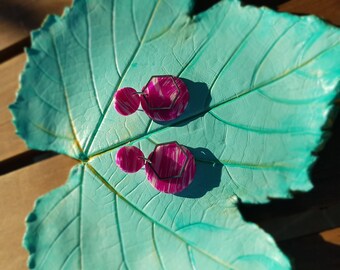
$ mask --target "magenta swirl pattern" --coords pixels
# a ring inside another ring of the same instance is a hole
[[[155,150],[149,155],[148,159],[150,163],[147,162],[145,166],[147,178],[153,187],[162,192],[169,193],[177,193],[188,187],[193,180],[195,175],[196,169],[195,161],[194,157],[186,147],[180,145],[175,142],[156,146]]]
[[[175,119],[181,115],[187,107],[189,99],[189,92],[184,82],[180,79],[176,77],[170,76],[155,76],[150,79],[147,85],[143,88],[142,93],[141,104],[143,109],[148,116],[152,119],[156,121],[169,121]]]
[[[135,89],[128,87],[121,89],[115,93],[113,101],[114,106],[117,112],[125,116],[129,115],[135,112],[138,108],[140,104],[140,98],[138,94]]]
[[[115,158],[117,166],[127,173],[134,173],[140,170],[143,166],[145,162],[143,152],[138,148],[134,146],[127,146],[120,149],[119,149],[117,153]]]

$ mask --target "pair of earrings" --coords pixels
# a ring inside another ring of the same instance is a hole
[[[169,75],[163,75],[161,76],[153,76],[143,88],[141,92],[138,92],[134,89],[130,87],[126,87],[119,90],[115,93],[113,101],[114,106],[117,112],[125,116],[129,115],[135,112],[139,107],[141,105],[145,113],[154,121],[169,121],[175,119],[181,115],[187,107],[189,99],[189,92],[184,82],[180,78]]]
[[[119,168],[128,173],[134,173],[140,170],[145,165],[146,176],[151,185],[159,191],[166,193],[178,193],[184,189],[193,181],[196,170],[196,166],[194,157],[190,151],[186,147],[175,142],[165,143],[156,145],[154,150],[149,155],[147,159],[141,150],[134,146],[126,146],[119,149],[116,155],[116,163]]]
[[[133,146],[126,146],[121,148],[116,155],[116,163],[119,168],[128,173],[135,173],[145,166],[146,175],[148,180],[154,188],[162,192],[169,193],[178,193],[188,186],[193,180],[195,174],[196,168],[194,157],[187,148],[175,142],[171,142],[157,145],[154,150],[146,159],[141,150]],[[141,105],[145,113],[154,121],[169,121],[175,119],[181,115],[187,107],[189,100],[189,92],[185,84],[180,78],[169,75],[153,76],[139,93],[134,89],[130,87],[122,88],[115,93],[113,103],[116,111],[122,115],[126,116],[135,112]]]

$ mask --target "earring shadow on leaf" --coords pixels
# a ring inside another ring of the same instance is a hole
[[[175,194],[177,196],[191,198],[198,198],[204,196],[206,193],[214,188],[219,186],[221,179],[221,174],[223,166],[219,161],[212,153],[211,151],[205,148],[192,148],[188,147],[188,148],[195,158],[196,166],[196,172],[195,177],[192,183],[185,189],[182,192]]]
[[[198,82],[194,82],[188,79],[184,78],[180,78],[185,84],[189,92],[190,98],[187,107],[182,115],[172,121],[162,122],[154,121],[158,124],[163,125],[177,126],[177,127],[186,125],[188,123],[204,115],[208,111],[209,105],[212,99],[208,88],[206,83]]]

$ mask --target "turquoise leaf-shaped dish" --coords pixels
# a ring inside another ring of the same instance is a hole
[[[291,190],[308,191],[312,186],[307,173],[315,158],[311,153],[323,142],[323,128],[332,107],[332,102],[339,91],[340,64],[336,60],[340,58],[340,31],[313,17],[299,17],[251,7],[241,7],[239,1],[225,0],[193,18],[188,15],[192,6],[192,0],[152,0],[148,1],[78,0],[60,17],[50,15],[40,30],[32,32],[32,48],[27,50],[28,60],[21,78],[21,87],[16,101],[11,107],[18,133],[31,148],[56,151],[79,160],[79,164],[71,172],[67,184],[38,199],[33,211],[28,217],[24,245],[30,253],[29,268],[37,269],[290,269],[289,261],[276,246],[272,238],[255,225],[244,221],[237,208],[238,200],[255,203],[265,203],[271,198],[288,198]],[[114,159],[116,151],[123,145],[136,145],[148,156],[156,144],[175,140],[189,148],[196,160],[197,170],[194,182],[179,195],[160,193],[150,186],[143,171],[127,175],[117,168]],[[169,123],[152,122],[141,110],[127,118],[117,114],[111,103],[116,90],[126,85],[140,90],[151,76],[169,74],[181,77],[188,86],[191,98],[187,109],[181,117]]]

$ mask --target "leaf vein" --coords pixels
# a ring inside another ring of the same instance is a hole
[[[35,58],[31,56],[30,58],[29,58],[32,62],[41,72],[43,74],[51,81],[57,84],[58,85],[59,85],[62,83],[58,80],[57,80],[47,73],[34,59]]]
[[[141,40],[136,48],[133,53],[128,63],[123,72],[121,77],[118,81],[115,88],[113,89],[118,89],[123,81],[131,65],[131,64],[137,55],[143,43],[147,33],[150,27],[155,15],[156,11],[161,0],[158,0],[155,5],[152,11],[147,25],[144,32],[143,33]],[[101,126],[109,108],[114,96],[114,90],[113,93],[109,99],[101,116],[99,119],[95,128],[91,135],[87,145],[85,148],[85,152],[87,155],[97,134]]]
[[[304,130],[300,128],[295,127],[296,130],[292,130],[288,129],[286,130],[276,129],[262,128],[247,126],[239,124],[236,124],[225,120],[220,117],[212,111],[208,113],[215,118],[217,120],[227,125],[240,129],[252,132],[263,134],[284,134],[305,135],[312,135],[319,136],[321,132],[316,132],[312,130]]]
[[[158,257],[161,267],[161,269],[165,269],[163,262],[161,258],[161,257],[157,244],[155,234],[155,223],[152,222],[152,237],[153,243],[157,257]]]
[[[84,184],[84,174],[85,168],[83,165],[81,173],[81,181],[79,185],[79,204],[78,208],[79,214],[79,223],[78,227],[79,233],[79,249],[80,259],[79,257],[80,269],[84,268],[83,267],[83,263],[82,248],[82,237],[83,233],[82,226],[82,209],[83,201],[82,203],[83,197],[82,185]]]
[[[92,87],[93,89],[96,102],[101,114],[103,113],[103,108],[102,110],[101,104],[99,100],[98,90],[97,87],[95,77],[93,70],[94,69],[93,65],[91,49],[91,35],[89,10],[88,9],[88,4],[85,0],[86,12],[86,16],[87,36],[87,42],[88,40],[87,49],[87,54],[89,66]]]
[[[117,54],[116,37],[116,33],[115,29],[116,25],[116,1],[112,1],[112,15],[111,26],[113,49],[114,61],[117,72],[120,78],[121,78],[121,72],[119,66]]]
[[[44,98],[40,94],[36,89],[35,87],[31,86],[31,87],[36,95],[40,100],[51,108],[60,113],[65,114],[67,113],[64,111],[63,111],[48,101]]]
[[[56,242],[63,234],[72,224],[79,216],[78,215],[76,216],[70,220],[58,234],[56,238],[55,237],[49,246],[44,256],[41,260],[41,264],[39,264],[38,269],[42,267],[46,261],[53,247]]]
[[[36,226],[33,232],[34,233],[36,233],[39,228],[48,217],[48,216],[52,214],[57,207],[71,194],[80,186],[78,185],[76,185],[76,186],[67,192],[51,209],[50,208],[46,216],[44,216]]]
[[[30,123],[38,129],[39,129],[44,132],[56,138],[69,140],[71,141],[75,141],[75,139],[70,137],[57,134],[41,125],[32,121],[33,120],[27,119]]]
[[[124,245],[123,241],[122,234],[119,221],[118,208],[118,198],[117,194],[114,193],[114,210],[115,218],[117,226],[117,230],[118,234],[120,247],[122,258],[123,264],[125,261],[125,264],[128,270],[128,267],[126,263],[125,257],[126,257],[124,249]]]
[[[66,257],[64,260],[64,262],[62,264],[60,269],[63,270],[67,264],[67,263],[72,257],[76,250],[80,248],[79,247],[77,244]]]
[[[295,22],[285,29],[273,43],[270,47],[266,52],[258,63],[253,74],[250,84],[250,88],[254,88],[254,84],[257,78],[257,76],[264,62],[267,58],[270,53],[273,49],[277,45],[279,41],[281,41],[283,37],[285,37],[288,32],[300,21],[298,20],[295,21]]]
[[[69,120],[69,121],[74,138],[78,149],[81,152],[83,152],[82,148],[77,137],[76,132],[75,126],[72,118],[70,109],[69,98],[67,92],[65,83],[63,79],[63,73],[60,61],[60,57],[57,48],[55,38],[52,32],[51,33],[53,48],[54,48],[57,60],[58,69],[59,71],[60,77],[62,81],[63,90],[65,102],[66,103],[67,113]]]
[[[186,245],[186,247],[190,263],[191,266],[193,270],[196,270],[195,261],[192,251],[191,247],[188,245]]]
[[[131,1],[131,9],[132,19],[134,30],[136,36],[138,41],[141,42],[141,39],[138,33],[137,29],[138,29],[136,21],[135,12],[134,2],[136,1],[132,0]]]
[[[329,101],[330,98],[334,97],[335,94],[333,93],[326,94],[311,98],[303,99],[292,100],[279,98],[274,98],[276,97],[271,96],[263,90],[259,89],[258,92],[259,94],[273,102],[281,103],[282,104],[295,106],[298,105],[309,105],[314,102],[318,101],[319,102],[325,102]]]
[[[217,74],[213,80],[213,81],[210,87],[210,93],[212,93],[216,83],[222,74],[232,61],[242,50],[248,39],[257,27],[259,24],[261,20],[263,15],[263,11],[262,10],[258,19],[254,25],[247,33],[238,45],[231,54]]]

